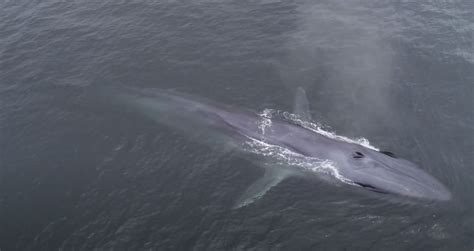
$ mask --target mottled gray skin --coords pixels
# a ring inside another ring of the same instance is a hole
[[[120,98],[121,102],[126,104],[159,123],[173,127],[189,134],[204,132],[210,132],[215,135],[225,136],[227,140],[240,144],[251,137],[273,145],[281,146],[299,154],[320,159],[326,159],[332,161],[336,166],[340,174],[351,183],[364,189],[382,194],[389,194],[419,199],[445,201],[451,199],[451,194],[441,183],[410,161],[389,155],[352,143],[336,140],[314,132],[298,125],[283,121],[273,120],[271,126],[267,127],[263,135],[259,124],[262,119],[259,115],[245,110],[239,110],[232,107],[171,92],[159,90],[151,91],[138,91],[133,89],[119,91],[116,96]]]

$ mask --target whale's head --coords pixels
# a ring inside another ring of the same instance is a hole
[[[343,159],[339,168],[339,172],[352,184],[375,193],[388,194],[413,198],[417,199],[437,201],[445,201],[450,200],[452,196],[449,190],[443,184],[413,163],[407,160],[398,157],[394,154],[390,152],[377,151],[362,147],[351,147],[349,154],[345,151]]]

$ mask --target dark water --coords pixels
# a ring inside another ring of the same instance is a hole
[[[209,250],[241,249],[260,250],[368,250],[474,250],[474,237],[474,4],[471,0],[447,1],[280,1],[276,0],[222,1],[137,0],[131,1],[61,0],[0,0],[0,250],[104,249]],[[257,111],[267,108],[290,110],[295,86],[306,87],[315,120],[329,126],[339,134],[369,139],[373,145],[393,151],[417,163],[449,187],[455,197],[449,203],[430,205],[389,202],[365,196],[342,187],[296,179],[287,179],[254,204],[237,210],[232,209],[233,202],[263,171],[237,154],[193,141],[168,128],[164,128],[138,115],[103,102],[93,94],[93,87],[118,85],[169,88]]]

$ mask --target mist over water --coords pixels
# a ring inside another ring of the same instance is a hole
[[[392,119],[397,117],[397,110],[391,94],[392,90],[397,84],[394,75],[397,70],[397,57],[391,43],[397,43],[396,32],[397,22],[387,22],[384,16],[393,14],[394,10],[386,7],[379,6],[370,1],[346,1],[338,3],[322,1],[316,4],[312,3],[306,3],[299,7],[298,28],[287,42],[288,50],[288,60],[279,68],[286,85],[294,87],[303,86],[315,94],[313,98],[323,99],[316,104],[324,104],[331,112],[355,121],[362,127],[377,123],[385,119],[390,115]]]

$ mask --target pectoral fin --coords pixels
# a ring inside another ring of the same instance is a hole
[[[255,181],[241,196],[236,202],[234,208],[240,208],[248,205],[254,202],[265,195],[270,189],[277,185],[282,181],[288,177],[293,176],[291,172],[277,168],[266,168],[264,175]]]
[[[298,87],[296,91],[294,107],[294,114],[301,116],[301,118],[308,121],[311,120],[310,110],[309,107],[309,103],[306,94],[305,90],[301,87]]]

